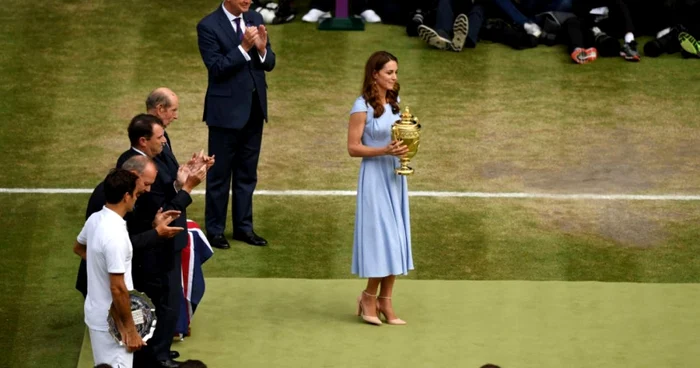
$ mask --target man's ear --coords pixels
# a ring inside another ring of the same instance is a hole
[[[140,136],[139,141],[140,146],[146,146],[147,141],[149,141],[145,138],[147,137],[141,137]]]

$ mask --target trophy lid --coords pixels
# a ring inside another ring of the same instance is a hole
[[[416,124],[418,120],[417,117],[416,117],[412,115],[408,106],[406,106],[403,113],[401,113],[401,123],[406,124]]]

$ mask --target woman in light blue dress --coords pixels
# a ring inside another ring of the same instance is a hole
[[[413,268],[407,183],[406,177],[395,174],[393,169],[399,165],[398,158],[406,154],[409,149],[399,141],[392,141],[391,127],[395,121],[400,120],[397,76],[398,66],[396,57],[385,51],[380,51],[373,54],[366,63],[362,94],[355,102],[350,114],[348,137],[348,150],[351,157],[362,157],[358,183],[352,266],[352,272],[363,278],[368,278],[367,287],[357,299],[358,313],[366,323],[381,325],[380,314],[384,315],[387,323],[397,325],[407,323],[397,317],[393,309],[391,298],[396,275],[405,275]]]

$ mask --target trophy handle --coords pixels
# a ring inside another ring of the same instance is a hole
[[[399,129],[397,125],[392,125],[391,132],[392,130],[392,141],[395,141],[399,139]]]
[[[417,138],[416,139],[415,144],[417,149],[420,145],[420,136]],[[417,124],[417,128],[419,132],[420,131],[422,127],[421,128],[421,124]],[[416,121],[417,123],[417,120]]]

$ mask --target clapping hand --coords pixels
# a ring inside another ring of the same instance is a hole
[[[178,169],[175,185],[176,189],[179,190],[182,188],[190,172],[190,169],[187,164],[185,165],[181,165]]]
[[[214,156],[207,156],[201,149],[199,153],[194,153],[189,161],[185,164],[180,166],[177,174],[176,187],[178,190],[183,189],[189,192],[203,181],[206,176],[207,171],[214,165],[215,161]]]
[[[153,224],[154,229],[157,231],[159,237],[166,238],[171,238],[180,232],[185,229],[181,227],[172,227],[168,226],[169,224],[180,216],[181,212],[176,210],[172,210],[164,211],[160,208],[157,213],[154,219]]]
[[[183,190],[185,190],[189,193],[205,179],[207,171],[207,166],[202,164],[195,171],[191,171],[188,176],[183,186]]]
[[[265,55],[266,51],[266,47],[268,40],[268,34],[265,26],[264,25],[260,25],[257,29],[257,35],[258,35],[257,39],[255,43],[255,47],[257,48],[258,52],[261,56]]]
[[[208,170],[214,165],[215,161],[215,155],[209,156],[204,155],[203,160]]]
[[[253,46],[257,45],[259,35],[258,34],[258,29],[255,27],[246,27],[245,30],[242,41],[241,40],[241,45],[247,53]],[[268,36],[265,36],[266,41]]]
[[[204,154],[203,149],[198,153],[193,153],[192,159],[187,163],[188,168],[191,173],[197,172],[202,166],[206,166],[206,171],[213,166],[214,162],[214,156],[208,156]]]
[[[201,153],[193,153],[191,159],[184,165],[188,168],[187,169],[188,174],[196,171],[201,164],[200,162],[201,160],[199,156],[203,154],[203,150],[199,152]]]

